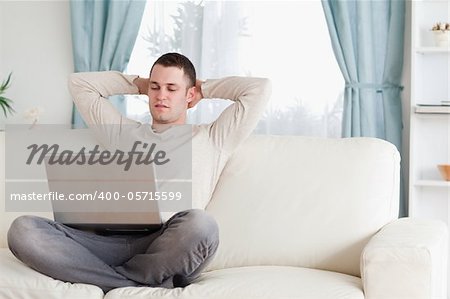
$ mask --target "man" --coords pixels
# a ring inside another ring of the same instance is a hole
[[[175,53],[169,53],[160,57],[153,65],[148,79],[114,72],[75,73],[70,76],[69,85],[75,103],[83,118],[90,127],[101,124],[129,125],[139,128],[140,124],[121,115],[106,98],[112,94],[146,94],[149,98],[149,107],[153,120],[151,129],[144,133],[159,136],[177,125],[186,124],[186,110],[193,107],[203,98],[221,98],[235,101],[212,124],[192,126],[192,204],[194,209],[180,212],[171,217],[158,232],[144,235],[101,235],[86,231],[78,230],[50,220],[33,216],[21,216],[13,222],[8,233],[8,244],[15,256],[34,269],[52,277],[65,281],[98,285],[105,292],[118,287],[143,285],[169,287],[184,287],[193,281],[201,272],[217,250],[219,240],[217,223],[204,210],[210,199],[223,167],[232,153],[249,135],[256,125],[270,96],[270,82],[266,79],[232,77],[204,82],[197,80],[194,66],[185,56]]]

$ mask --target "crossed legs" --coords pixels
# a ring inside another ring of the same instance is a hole
[[[202,210],[188,210],[176,214],[164,224],[159,232],[143,235],[116,235],[106,236],[75,229],[45,218],[33,216],[23,216],[16,219],[12,224],[8,233],[8,242],[10,250],[20,260],[32,268],[44,274],[63,281],[92,284],[99,286],[105,292],[119,287],[145,285],[154,286],[173,287],[173,276],[182,278],[183,283],[188,284],[198,276],[213,256],[217,249],[219,241],[218,228],[214,219]]]

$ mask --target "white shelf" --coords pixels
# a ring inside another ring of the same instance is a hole
[[[417,180],[414,185],[416,186],[423,187],[445,187],[450,188],[450,181],[438,180]]]
[[[428,4],[436,3],[440,4],[438,3],[444,3],[444,4],[448,3],[448,0],[415,0],[415,2]]]
[[[450,46],[448,47],[417,47],[415,50],[416,53],[423,54],[450,54]]]
[[[411,28],[410,35],[412,48],[409,53],[410,63],[410,103],[409,174],[409,216],[419,218],[438,219],[450,224],[450,181],[445,181],[438,173],[437,165],[450,162],[450,107],[441,105],[441,101],[450,101],[450,45],[442,47],[437,47],[434,33],[431,31],[431,27],[438,22],[450,22],[450,0],[415,0],[406,2],[411,5]],[[450,264],[448,266],[447,283],[450,287]],[[450,295],[450,289],[447,295]]]
[[[426,106],[416,105],[414,111],[415,113],[424,114],[450,114],[450,106],[445,105],[437,106]]]
[[[450,115],[450,114],[438,113],[414,113],[412,116],[420,120],[434,120],[449,121]]]

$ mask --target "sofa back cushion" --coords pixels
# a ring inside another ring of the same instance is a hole
[[[208,266],[208,270],[255,265],[288,265],[322,269],[360,276],[360,254],[367,241],[384,225],[397,217],[399,201],[399,170],[400,160],[398,152],[392,144],[378,139],[368,138],[326,139],[291,136],[252,136],[233,155],[225,167],[207,210],[218,220],[220,232],[220,246],[212,263]]]

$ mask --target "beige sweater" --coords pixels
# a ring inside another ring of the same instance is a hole
[[[248,137],[255,127],[264,110],[271,93],[271,87],[269,79],[242,77],[229,77],[224,79],[206,80],[202,85],[202,93],[205,98],[220,98],[235,101],[211,124],[193,125],[192,148],[192,207],[202,209],[206,207],[209,202],[220,175],[229,157],[244,140]],[[125,75],[118,72],[110,71],[106,72],[75,73],[70,76],[69,83],[69,88],[79,112],[89,127],[101,124],[116,124],[119,128],[123,126],[135,127],[138,133],[157,138],[159,134],[165,134],[166,132],[159,133],[148,129],[144,132],[139,131],[141,124],[120,114],[108,100],[107,96],[122,94],[138,94],[138,88],[132,82],[138,76],[130,75]],[[106,132],[111,136],[111,132]]]

